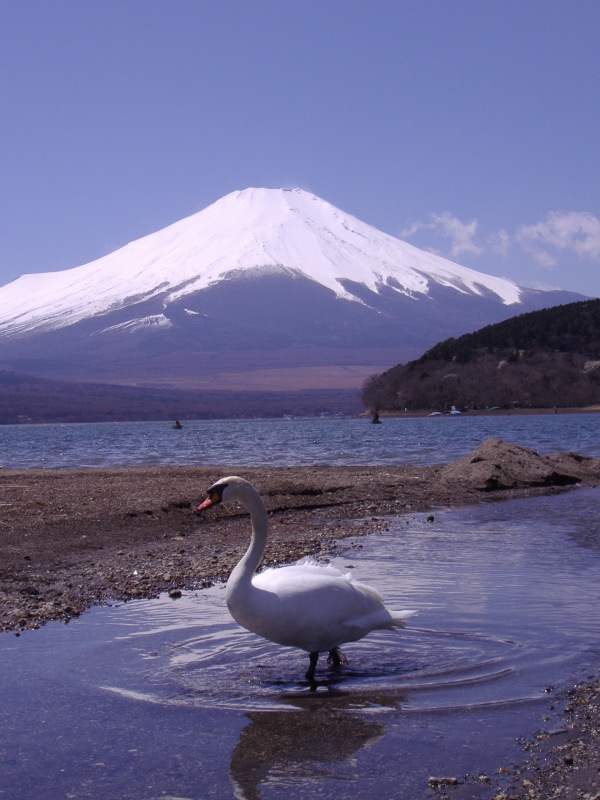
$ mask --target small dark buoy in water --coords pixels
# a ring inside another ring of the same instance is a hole
[[[178,429],[176,430],[182,429],[183,426],[181,424],[179,420],[176,420],[174,425],[173,426],[172,425],[173,429]]]
[[[377,411],[374,411],[371,418],[371,423],[374,424],[381,424],[381,420]]]

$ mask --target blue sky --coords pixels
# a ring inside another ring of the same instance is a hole
[[[600,3],[595,0],[345,0],[95,0],[0,0],[0,165],[0,286],[24,273],[66,269],[90,261],[203,208],[233,190],[253,186],[299,186],[387,232],[473,268],[531,285],[563,288],[600,297]]]

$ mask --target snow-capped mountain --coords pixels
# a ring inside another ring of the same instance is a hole
[[[0,366],[64,377],[135,382],[211,384],[220,373],[218,381],[243,387],[245,373],[251,385],[277,386],[277,378],[287,378],[281,388],[289,388],[292,369],[297,383],[324,370],[317,383],[333,379],[341,370],[347,383],[358,385],[367,374],[414,356],[437,341],[522,312],[581,298],[569,293],[535,291],[458,265],[386,234],[300,189],[248,189],[231,193],[202,211],[88,264],[59,272],[25,275],[0,289]]]
[[[223,280],[234,278],[241,271],[259,269],[264,275],[279,272],[298,273],[333,291],[338,298],[355,301],[359,299],[344,287],[349,280],[376,292],[385,285],[406,296],[427,295],[432,282],[478,296],[490,291],[506,305],[519,303],[522,290],[514,283],[467,269],[389,236],[301,190],[249,189],[229,194],[206,209],[84,266],[55,273],[27,275],[0,289],[0,331],[11,334],[53,329],[160,296],[165,309],[173,302]]]

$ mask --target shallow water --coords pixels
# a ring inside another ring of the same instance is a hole
[[[562,689],[584,676],[600,658],[600,489],[580,489],[544,497],[436,511],[433,523],[424,515],[389,519],[389,531],[358,539],[336,563],[354,567],[355,577],[378,587],[390,607],[420,610],[401,633],[381,632],[344,648],[350,666],[335,672],[319,662],[317,692],[310,692],[303,678],[308,656],[263,641],[237,627],[227,615],[222,585],[176,600],[136,601],[119,607],[96,609],[66,626],[55,623],[17,637],[0,635],[0,797],[125,799],[233,797],[244,798],[425,798],[428,775],[475,776],[518,761],[523,756],[516,738],[559,722],[541,720]],[[486,797],[486,785],[470,779],[460,797]]]
[[[0,426],[0,466],[13,468],[62,467],[66,468],[163,465],[221,465],[276,466],[323,464],[340,465],[414,464],[427,465],[448,462],[465,455],[491,435],[546,453],[569,451],[600,458],[600,414],[552,414],[532,416],[399,418],[386,419],[382,425],[371,425],[368,419],[297,419],[184,421],[182,430],[174,431],[170,423],[115,423]]]

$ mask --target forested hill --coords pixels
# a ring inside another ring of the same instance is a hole
[[[499,323],[487,326],[473,333],[467,334],[455,339],[451,338],[439,343],[425,353],[417,362],[421,363],[440,359],[447,360],[468,361],[472,356],[483,348],[504,351],[512,349],[541,350],[555,350],[593,355],[600,354],[600,300],[588,300],[522,314]]]
[[[416,360],[393,368],[369,380],[363,388],[363,401],[367,407],[382,410],[418,409],[479,408],[492,406],[551,407],[579,407],[600,403],[600,300],[587,300],[520,315],[465,335],[440,342]]]

